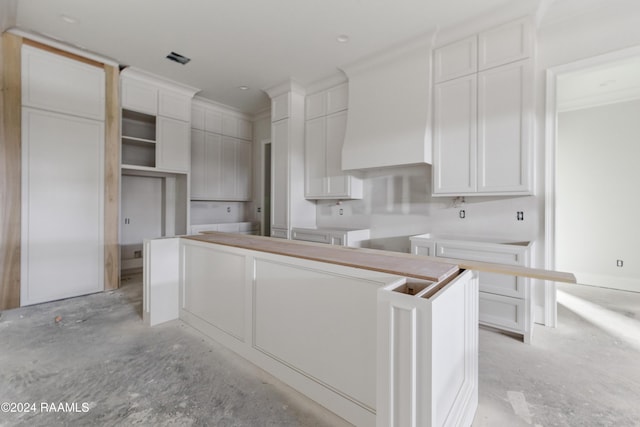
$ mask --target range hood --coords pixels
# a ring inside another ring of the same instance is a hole
[[[421,37],[420,39],[388,52],[343,68],[349,79],[349,107],[347,128],[342,153],[342,170],[358,170],[405,165],[424,164],[431,164],[430,98],[432,37]]]

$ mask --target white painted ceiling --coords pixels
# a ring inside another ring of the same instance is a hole
[[[268,106],[268,98],[263,90],[291,78],[303,86],[336,73],[338,68],[412,38],[492,10],[526,0],[18,0],[17,27],[46,35],[111,58],[124,65],[130,65],[202,89],[199,95],[247,112],[256,112]],[[185,66],[171,62],[164,57],[172,50],[193,59]],[[338,43],[335,38],[343,33],[350,37],[349,43]],[[66,23],[62,15],[75,19],[78,23]],[[238,86],[248,85],[250,90],[240,91]]]

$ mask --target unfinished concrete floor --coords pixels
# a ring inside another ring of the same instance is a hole
[[[35,403],[37,412],[0,413],[0,427],[17,426],[99,425],[184,426],[347,426],[347,423],[178,321],[150,328],[141,322],[141,276],[129,276],[120,290],[2,312],[0,318],[0,402]],[[480,398],[474,426],[640,426],[640,329],[637,317],[640,307],[640,294],[577,286],[560,286],[559,329],[536,327],[533,345],[526,345],[509,336],[480,329]],[[59,407],[59,403],[77,404],[76,412],[42,412],[41,402]]]

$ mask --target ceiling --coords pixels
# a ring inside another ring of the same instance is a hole
[[[269,106],[268,96],[262,91],[291,78],[304,86],[337,73],[339,68],[406,40],[498,8],[512,5],[522,0],[219,0],[18,0],[16,22],[18,27],[52,37],[113,59],[123,65],[130,65],[202,89],[199,95],[250,113],[255,113]],[[172,51],[191,58],[191,62],[185,66],[169,61],[164,57]],[[346,44],[336,41],[341,34],[350,38]],[[248,86],[248,90],[240,90],[239,86]]]

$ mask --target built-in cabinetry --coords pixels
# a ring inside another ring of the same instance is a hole
[[[434,51],[434,122],[433,193],[439,195],[513,195],[532,194],[532,156],[531,151],[533,111],[532,85],[533,77],[533,39],[531,22],[527,19],[522,19],[480,33],[454,43],[439,48]]]
[[[345,136],[347,124],[348,90],[347,82],[335,87],[306,96],[305,156],[305,198],[310,199],[359,199],[363,197],[363,187],[361,179],[343,172],[341,166],[342,148]]]
[[[304,120],[305,99],[304,91],[289,82],[267,91],[272,100],[271,153],[271,236],[289,239],[291,226],[308,227],[314,227],[316,220],[316,207],[314,202],[305,199],[304,184]]]
[[[21,248],[18,259],[21,264],[20,287],[20,305],[30,305],[104,290],[105,248],[104,230],[105,156],[105,72],[103,64],[89,63],[26,44],[21,47],[22,109],[21,147],[22,165]]]
[[[205,233],[210,232],[220,232],[241,234],[250,235],[260,235],[260,222],[250,221],[247,222],[214,223],[212,224],[200,224],[191,226],[191,234]]]
[[[190,170],[190,103],[195,90],[167,82],[137,70],[128,68],[122,71],[121,78],[122,108],[122,167],[126,169],[151,170],[186,173]]]
[[[349,229],[309,228],[297,228],[293,227],[291,231],[291,239],[296,240],[328,244],[340,246],[359,247],[365,247],[370,237],[370,229],[353,230]]]
[[[493,273],[483,271],[479,272],[480,290],[479,302],[480,306],[479,318],[481,324],[522,335],[524,342],[529,343],[531,339],[533,326],[532,309],[532,295],[530,287],[530,279],[526,278]],[[531,265],[532,252],[531,248],[532,244],[528,242],[505,242],[489,241],[485,239],[467,240],[451,237],[427,234],[411,237],[411,252],[416,255],[433,256],[454,259],[458,259],[516,265],[527,267]]]
[[[202,100],[194,100],[192,105],[191,160],[191,200],[211,200],[246,201],[251,199],[252,154],[252,122],[238,113],[226,110]]]
[[[122,137],[121,168],[122,177],[120,237],[121,269],[139,268],[143,267],[143,239],[187,234],[189,222],[189,188],[188,184],[191,161],[191,101],[196,89],[132,68],[126,68],[121,74]]]

